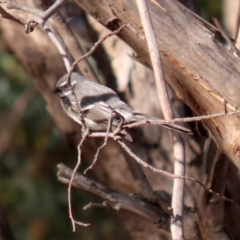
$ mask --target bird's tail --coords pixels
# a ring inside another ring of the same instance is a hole
[[[160,126],[163,126],[171,130],[174,130],[178,132],[188,134],[192,134],[192,131],[190,129],[183,127],[179,125],[168,123],[167,124],[163,124]]]
[[[139,113],[135,113],[134,115],[135,117],[135,121],[139,121],[139,122],[143,120],[148,120],[149,118],[149,121],[156,121],[156,123],[151,124],[154,125],[159,125],[169,129],[172,130],[182,133],[188,134],[192,134],[192,131],[189,129],[179,125],[172,123],[166,123],[162,124],[159,122],[158,124],[157,121],[163,120],[155,117],[154,117]]]

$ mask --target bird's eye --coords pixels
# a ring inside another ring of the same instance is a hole
[[[62,87],[67,88],[68,88],[68,84],[66,84]]]

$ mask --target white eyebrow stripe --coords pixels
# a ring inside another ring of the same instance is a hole
[[[67,80],[63,82],[58,86],[61,87],[67,84],[69,82]],[[76,84],[76,80],[74,80],[69,84],[74,85]]]
[[[62,82],[60,85],[59,83],[59,87],[65,86],[64,85],[68,82],[66,81]]]
[[[75,80],[71,82],[71,85],[75,85],[76,84],[76,80]]]
[[[62,91],[60,94],[61,97],[64,97],[72,93],[72,90],[68,90],[70,91]]]

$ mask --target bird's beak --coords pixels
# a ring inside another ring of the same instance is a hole
[[[57,86],[53,92],[54,93],[59,93],[60,91],[60,90]]]

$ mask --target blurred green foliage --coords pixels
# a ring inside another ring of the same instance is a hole
[[[211,18],[213,17],[219,19],[217,20],[221,20],[221,16],[222,12],[221,7],[221,1],[219,0],[199,0],[199,12],[202,17],[206,19],[206,20],[211,22]]]

